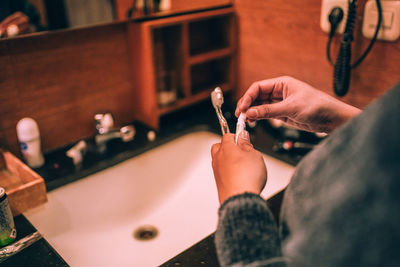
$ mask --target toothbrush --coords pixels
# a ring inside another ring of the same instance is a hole
[[[239,116],[236,126],[235,141],[236,145],[237,144],[240,133],[246,129],[246,115],[245,113],[241,113]]]
[[[223,103],[224,103],[224,100],[222,91],[220,87],[216,87],[211,93],[211,100],[214,107],[216,111],[217,116],[221,127],[221,131],[223,135],[227,133],[230,133],[229,127],[227,122],[223,115],[221,108]]]

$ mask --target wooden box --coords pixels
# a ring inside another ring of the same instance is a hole
[[[36,173],[15,156],[9,152],[0,150],[0,187],[5,188],[13,215],[15,216],[46,202],[47,202],[46,187],[43,178]]]

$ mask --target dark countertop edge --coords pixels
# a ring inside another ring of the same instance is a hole
[[[220,135],[219,129],[217,129],[206,124],[198,125],[173,133],[158,133],[160,134],[154,142],[150,142],[134,150],[125,151],[110,159],[100,161],[89,168],[82,170],[70,175],[51,181],[46,181],[46,187],[49,192],[62,186],[81,179],[118,164],[144,153],[185,135],[196,132],[203,132],[201,131],[209,132]],[[293,166],[294,166],[298,163],[289,157],[275,152],[269,147],[266,147],[261,139],[263,137],[258,137],[257,133],[253,133],[251,138],[255,148],[263,153],[280,160]],[[250,128],[249,132],[253,132]]]
[[[99,161],[92,166],[86,169],[77,171],[76,173],[69,175],[50,181],[46,181],[46,186],[48,192],[70,183],[87,177],[88,176],[96,173],[135,157],[169,142],[190,133],[203,131],[214,132],[208,129],[207,125],[198,125],[188,129],[175,133],[167,134],[163,133],[159,133],[156,140],[152,142],[149,142],[133,150],[126,151],[122,152],[115,156],[109,159]]]

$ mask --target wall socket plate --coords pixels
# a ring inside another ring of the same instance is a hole
[[[329,14],[334,7],[338,7],[342,8],[344,12],[344,16],[338,27],[337,31],[335,32],[339,33],[343,33],[345,28],[345,23],[347,19],[348,0],[322,0],[321,11],[320,26],[324,32],[329,33],[330,31]]]
[[[380,40],[395,41],[399,38],[400,34],[400,0],[383,1],[381,0],[382,12],[383,19],[382,24],[377,37]],[[364,36],[371,39],[376,31],[376,27],[378,18],[378,14],[375,0],[369,0],[365,6],[363,22],[362,32]]]

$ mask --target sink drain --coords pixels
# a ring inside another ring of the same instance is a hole
[[[158,229],[153,226],[149,225],[145,225],[138,228],[134,231],[133,235],[136,240],[142,241],[146,241],[151,240],[157,237],[158,233]]]

